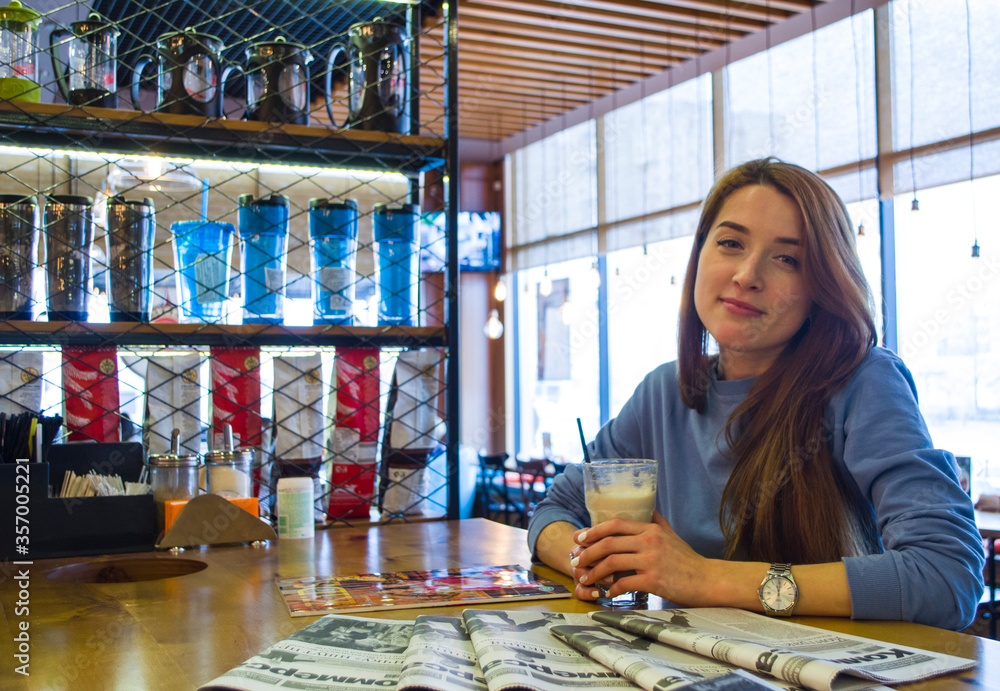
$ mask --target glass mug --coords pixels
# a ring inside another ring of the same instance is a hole
[[[586,506],[593,526],[616,517],[641,522],[651,522],[655,507],[656,493],[657,465],[656,460],[636,459],[594,459],[583,464],[584,485]],[[649,595],[641,592],[629,592],[612,598],[602,597],[597,600],[603,606],[632,608],[645,606]]]

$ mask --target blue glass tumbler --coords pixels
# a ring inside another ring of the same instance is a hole
[[[419,242],[417,230],[420,212],[417,205],[407,204],[392,208],[385,204],[375,204],[373,210],[373,222],[375,246],[377,257],[377,283],[379,290],[378,325],[401,325],[416,326],[418,319],[419,269]]]
[[[232,224],[207,221],[184,221],[171,224],[173,240],[178,293],[180,297],[180,317],[183,322],[217,322],[222,320],[225,312],[224,307],[229,291],[231,256],[235,228]]]
[[[287,242],[289,227],[289,203],[286,197],[276,194],[256,200],[250,193],[239,196],[238,224],[241,241],[241,258],[244,298],[243,323],[278,323],[282,321],[286,274]]]
[[[320,324],[351,324],[353,320],[353,306],[355,294],[358,223],[358,208],[356,200],[348,199],[338,203],[321,198],[313,198],[309,204],[309,223],[313,282],[314,322]]]

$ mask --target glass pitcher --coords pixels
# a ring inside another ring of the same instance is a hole
[[[221,54],[224,46],[222,40],[212,35],[196,32],[189,28],[183,31],[171,32],[161,35],[156,42],[157,58],[157,99],[155,111],[217,118],[223,115],[223,85],[233,71],[244,72],[240,66],[222,67]],[[146,65],[155,62],[153,57],[146,55],[140,57],[134,68],[131,89],[133,107],[139,110],[139,87],[142,73]]]
[[[50,56],[57,85],[64,100],[70,104],[80,106],[87,105],[109,108],[117,108],[117,40],[120,32],[117,26],[104,20],[96,13],[91,13],[86,20],[71,23],[70,29],[54,29],[50,35]],[[68,71],[64,73],[59,55],[60,44],[68,42]]]
[[[41,14],[23,5],[17,0],[11,0],[8,6],[0,7],[0,99],[40,102],[40,89],[37,82],[36,47],[37,32],[41,21]]]
[[[258,43],[247,49],[247,120],[309,125],[309,80],[308,65],[312,60],[312,55],[303,45],[287,42],[282,36],[273,41]]]
[[[409,108],[409,39],[406,27],[396,21],[379,17],[372,21],[352,25],[348,32],[348,42],[334,45],[328,59],[326,76],[327,108],[332,123],[337,124],[333,111],[333,72],[346,68],[348,87],[348,117],[345,126],[351,128],[406,134],[410,133]]]

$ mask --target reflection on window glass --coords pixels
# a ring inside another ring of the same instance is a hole
[[[523,243],[590,227],[596,223],[596,175],[595,122],[591,120],[541,140],[519,150],[516,154],[516,221],[518,241]]]
[[[608,254],[608,304],[610,413],[614,418],[646,374],[662,363],[675,360],[677,355],[677,319],[685,271],[694,235],[665,242],[652,244],[645,251],[639,247]]]
[[[709,75],[703,75],[614,111],[605,116],[604,132],[606,178],[607,220],[614,221],[641,216],[647,213],[698,201],[712,183],[711,80]]]
[[[589,439],[599,427],[599,397],[598,322],[597,301],[599,277],[591,258],[522,271],[517,274],[521,292],[518,298],[520,404],[515,413],[520,416],[521,437],[516,443],[519,453],[525,456],[540,457],[547,452],[555,456],[577,461],[583,456],[575,419],[579,416]]]
[[[873,12],[867,11],[734,63],[726,69],[726,121],[725,128],[727,168],[749,159],[773,155],[813,170],[822,170],[874,155],[876,151],[874,118],[875,114]]]
[[[899,353],[915,377],[921,408],[937,446],[973,459],[973,495],[985,490],[988,474],[1000,481],[1000,453],[996,444],[1000,434],[1000,236],[995,221],[1000,212],[1000,176],[969,182],[921,191],[919,211],[911,212],[911,197],[903,194],[895,199],[898,321]],[[973,259],[970,250],[977,233],[982,256]]]
[[[856,235],[856,245],[864,273],[872,292],[875,308],[876,331],[879,335],[880,344],[882,344],[882,327],[883,321],[881,278],[881,260],[880,239],[881,235],[877,200],[865,200],[867,201],[847,205],[848,212],[851,218],[854,232],[858,232],[859,226],[863,225],[864,235]]]

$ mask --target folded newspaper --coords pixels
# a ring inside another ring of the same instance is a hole
[[[681,609],[658,612],[593,612],[589,615],[516,610],[466,609],[461,617],[421,615],[414,622],[332,614],[321,618],[200,688],[246,691],[272,691],[277,688],[342,691],[373,689],[465,691],[504,691],[511,689],[550,691],[583,688],[593,691],[682,689],[686,691],[784,689],[886,689],[879,682],[900,683],[974,667],[974,661],[798,625],[732,609]]]
[[[657,611],[592,611],[589,616],[601,626],[576,631],[568,627],[551,627],[554,634],[598,659],[612,660],[610,648],[619,653],[610,665],[626,677],[631,664],[650,664],[642,655],[623,653],[623,647],[594,636],[609,626],[680,649],[773,677],[800,687],[826,691],[877,687],[872,682],[890,684],[908,683],[972,668],[976,661],[934,652],[820,629],[730,608],[701,608]],[[647,690],[655,687],[634,679]]]

